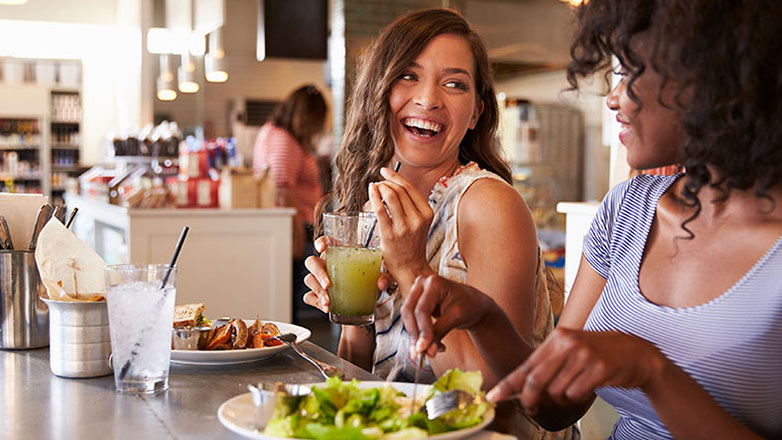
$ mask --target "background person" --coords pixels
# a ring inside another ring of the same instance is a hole
[[[782,359],[782,130],[782,62],[777,52],[782,42],[782,3],[775,1],[714,2],[709,0],[593,0],[578,9],[580,29],[572,49],[574,58],[567,70],[570,82],[610,66],[614,55],[619,59],[621,80],[608,96],[607,105],[616,112],[630,167],[641,170],[680,163],[686,172],[671,176],[642,175],[616,186],[606,195],[586,238],[580,269],[558,327],[532,355],[498,350],[491,338],[504,337],[506,345],[523,344],[495,301],[475,289],[433,277],[418,279],[403,310],[406,326],[418,339],[416,348],[435,353],[432,343],[451,328],[467,328],[498,375],[525,361],[489,392],[489,399],[499,400],[517,393],[525,409],[547,428],[557,429],[580,418],[598,394],[621,414],[611,436],[618,439],[745,439],[782,437],[782,381],[778,378]],[[441,313],[433,326],[432,311]]]
[[[276,106],[269,120],[259,131],[255,144],[253,158],[253,168],[257,177],[268,167],[276,186],[276,206],[293,207],[297,210],[293,220],[293,310],[296,311],[303,295],[309,290],[302,282],[307,273],[304,264],[304,259],[313,253],[312,245],[314,210],[323,195],[318,163],[314,150],[317,138],[323,133],[327,114],[326,101],[316,87],[309,84],[295,89],[286,99]]]

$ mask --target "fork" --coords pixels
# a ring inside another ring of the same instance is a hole
[[[484,401],[484,397],[477,395],[473,395],[462,390],[450,390],[445,392],[435,395],[428,399],[424,406],[424,412],[429,420],[433,420],[449,412],[457,409],[461,410],[472,404],[477,404]],[[522,410],[521,413],[533,426],[540,428],[540,425]]]
[[[323,376],[327,379],[334,376],[344,379],[344,373],[338,368],[313,358],[304,352],[297,343],[297,336],[293,333],[284,333],[271,338],[276,339],[290,346],[302,357],[309,362],[316,366]]]
[[[461,410],[472,404],[481,402],[481,397],[473,395],[461,390],[450,390],[445,392],[435,395],[428,399],[424,405],[424,409],[428,419],[433,420],[453,410],[457,409]]]

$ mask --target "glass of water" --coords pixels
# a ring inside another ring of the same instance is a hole
[[[171,345],[171,336],[176,290],[176,267],[161,265],[110,265],[105,268],[109,324],[112,352],[112,363],[117,391],[121,393],[138,394],[158,393],[168,389],[168,382]]]

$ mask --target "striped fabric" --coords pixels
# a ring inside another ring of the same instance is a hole
[[[768,252],[734,285],[718,297],[702,305],[684,308],[673,308],[650,303],[642,294],[638,286],[638,274],[648,234],[654,218],[658,201],[665,191],[681,176],[658,176],[642,175],[616,186],[609,193],[601,205],[584,242],[584,254],[591,267],[608,281],[585,325],[585,329],[595,331],[618,331],[645,339],[655,345],[671,360],[697,381],[725,410],[742,423],[767,438],[782,438],[782,236],[778,239]],[[641,389],[606,387],[596,390],[599,396],[615,407],[620,417],[611,435],[616,439],[668,439],[672,438]],[[693,423],[709,422],[694,419]]]
[[[300,146],[294,137],[284,129],[276,127],[270,123],[266,123],[259,132],[254,147],[253,168],[257,177],[268,167],[277,187],[289,187],[294,205],[299,215],[305,223],[313,224],[314,208],[321,198],[323,194],[320,180],[318,164],[314,155]]]

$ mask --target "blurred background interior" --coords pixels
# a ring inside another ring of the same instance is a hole
[[[597,204],[611,185],[629,176],[622,150],[615,141],[616,123],[605,110],[605,85],[599,80],[578,95],[567,91],[565,72],[573,26],[572,5],[562,0],[70,0],[0,0],[0,192],[42,193],[81,210],[73,231],[97,250],[109,264],[167,258],[170,246],[162,237],[175,238],[184,220],[193,225],[193,236],[182,258],[178,299],[208,302],[207,311],[218,314],[255,309],[263,318],[297,322],[313,329],[313,341],[335,352],[338,332],[321,316],[290,296],[287,242],[275,240],[292,214],[273,211],[274,188],[267,182],[256,182],[249,203],[236,196],[247,188],[241,166],[251,164],[255,137],[276,104],[302,84],[313,84],[327,96],[329,134],[318,143],[318,154],[327,166],[342,133],[346,98],[356,67],[356,57],[383,27],[408,10],[445,6],[460,11],[488,43],[502,109],[500,141],[514,172],[514,183],[533,211],[547,265],[557,274],[567,294],[575,274],[582,239]]]
[[[329,106],[329,135],[319,143],[318,154],[328,163],[341,136],[346,98],[359,54],[383,26],[407,11],[431,7],[447,7],[459,10],[488,42],[502,111],[500,140],[514,171],[515,185],[533,210],[548,266],[557,273],[567,291],[572,277],[565,273],[566,254],[580,253],[580,223],[567,221],[574,234],[566,234],[566,217],[591,216],[594,201],[600,200],[613,182],[628,177],[621,150],[611,141],[615,123],[605,112],[602,80],[578,95],[568,91],[564,72],[573,25],[572,6],[561,0],[75,0],[64,3],[59,0],[0,0],[0,191],[44,193],[61,202],[95,207],[76,229],[110,263],[134,260],[130,220],[103,219],[112,206],[126,209],[233,208],[218,192],[222,173],[251,163],[254,139],[275,105],[300,84],[313,84],[325,93]],[[290,318],[299,322],[308,319],[308,311],[294,304]],[[270,207],[261,189],[253,207]],[[323,345],[335,347],[331,332],[324,333]]]

